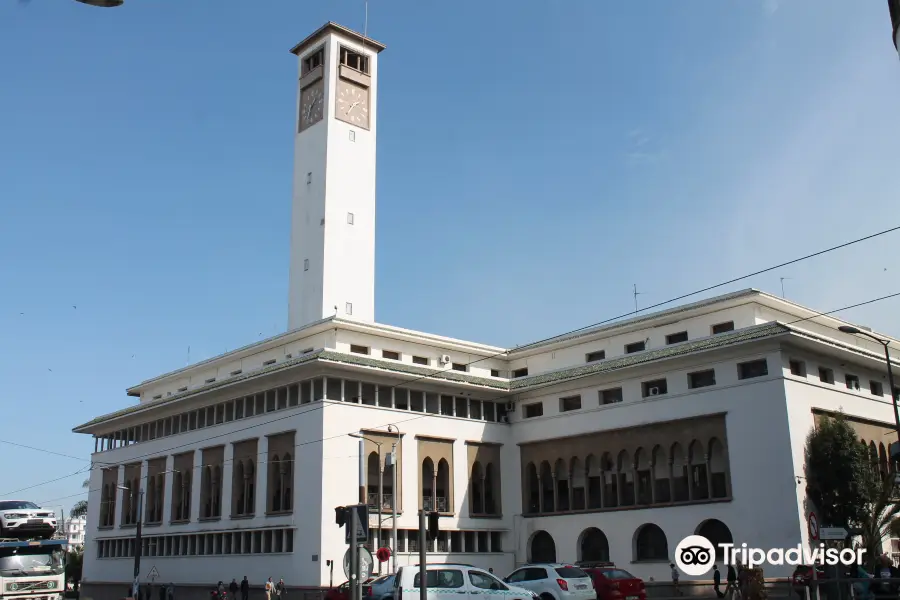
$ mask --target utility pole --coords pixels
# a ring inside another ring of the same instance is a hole
[[[361,574],[361,558],[360,545],[356,537],[358,529],[361,525],[359,522],[360,509],[353,510],[353,529],[351,537],[351,542],[356,550],[355,554],[354,569],[356,577],[356,581],[354,585],[355,595],[355,600],[363,600]],[[359,454],[359,504],[364,507],[366,503],[365,466],[365,443],[363,439],[360,439],[358,444]]]
[[[398,534],[397,525],[397,496],[398,492],[397,485],[397,474],[398,464],[396,458],[396,454],[397,444],[393,443],[391,452],[392,474],[392,549],[391,555],[392,559],[393,573],[397,574],[397,538]]]
[[[427,512],[423,509],[419,511],[419,550],[420,594],[420,600],[427,600],[427,571],[426,567],[427,561],[426,553],[427,533]]]
[[[350,596],[351,600],[362,600],[358,583],[359,579],[359,555],[356,535],[358,524],[358,514],[355,507],[349,507],[351,515],[350,522],[346,524],[350,529],[349,544],[350,548],[350,573],[349,578]]]

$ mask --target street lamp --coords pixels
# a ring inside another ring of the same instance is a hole
[[[890,340],[884,340],[868,332],[853,326],[843,325],[838,328],[841,332],[849,334],[861,335],[869,338],[883,345],[887,368],[889,392],[892,399],[896,429],[898,437],[898,447],[900,447],[900,412],[898,412],[898,398],[895,390],[891,359],[889,349]]]
[[[136,600],[139,598],[139,581],[141,553],[142,548],[141,545],[142,522],[143,518],[143,504],[144,492],[143,488],[139,488],[139,498],[137,510],[137,519],[134,544],[134,577],[132,589],[132,597]],[[117,489],[132,492],[131,488],[121,485],[117,485]]]
[[[79,2],[91,6],[107,8],[118,7],[123,4],[124,0],[76,0]]]
[[[358,433],[352,433],[348,436],[362,440],[369,441],[377,446],[378,460],[378,512],[377,545],[379,548],[381,543],[382,527],[381,515],[383,508],[383,483],[382,460],[382,443]],[[379,560],[378,567],[378,573],[381,574],[381,566]],[[366,489],[366,501],[368,504],[368,493]]]
[[[392,467],[392,564],[392,569],[393,573],[397,574],[397,557],[396,553],[397,543],[397,508],[398,488],[397,483],[398,479],[398,463],[396,455],[398,443],[402,444],[401,434],[398,427],[394,425],[388,425],[387,429],[389,433],[395,431],[397,435],[397,442],[392,443],[391,457]]]

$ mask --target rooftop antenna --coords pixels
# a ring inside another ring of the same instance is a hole
[[[367,39],[367,34],[368,12],[368,0],[364,0],[365,10],[365,16],[364,20],[363,37]]]
[[[190,365],[190,350],[191,350],[190,346],[188,346],[187,351],[187,365]]]
[[[787,277],[780,277],[781,288],[782,296],[783,300],[785,298],[784,283],[784,282],[787,278],[789,280],[793,278]]]
[[[636,284],[633,284],[633,292],[635,311],[633,312],[637,313],[638,311],[638,296],[642,294],[642,293],[637,291],[637,289]]]

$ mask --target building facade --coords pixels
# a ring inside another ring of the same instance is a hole
[[[431,561],[464,561],[505,574],[526,561],[609,559],[644,578],[666,579],[675,545],[690,533],[771,549],[808,543],[808,507],[803,486],[804,442],[818,415],[845,411],[878,457],[892,428],[891,400],[880,345],[837,331],[842,322],[756,290],[746,290],[511,350],[377,324],[374,319],[374,188],[377,57],[383,45],[329,23],[292,50],[299,60],[289,312],[290,332],[143,382],[127,391],[138,403],[78,426],[74,431],[94,436],[84,571],[85,593],[98,600],[120,596],[123,583],[131,581],[138,514],[143,514],[142,577],[155,568],[159,579],[204,590],[219,581],[247,575],[253,585],[282,577],[289,586],[317,586],[343,582],[344,532],[335,525],[335,507],[357,503],[361,483],[371,510],[369,547],[391,546],[400,565],[418,563],[418,510],[437,510],[441,515],[441,535],[427,547]],[[396,505],[397,545],[389,537]],[[767,574],[789,575],[789,566]]]
[[[65,534],[68,540],[68,550],[74,550],[84,546],[85,540],[86,517],[72,517],[64,519]]]

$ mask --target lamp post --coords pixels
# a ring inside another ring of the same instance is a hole
[[[382,526],[381,514],[383,509],[383,481],[382,458],[382,443],[374,440],[361,434],[355,434],[351,433],[350,436],[361,440],[368,441],[376,445],[378,456],[378,521],[377,536],[376,551],[381,544]],[[378,565],[378,574],[381,575],[381,566],[379,560]],[[366,502],[368,505],[368,490],[366,490]]]
[[[398,468],[399,464],[397,460],[396,453],[398,444],[402,444],[401,434],[398,427],[394,425],[387,425],[388,432],[392,432],[392,429],[396,431],[397,437],[397,442],[393,443],[391,452],[392,462],[392,559],[392,572],[397,574],[397,557],[396,553],[397,545],[397,508],[398,488],[397,484],[398,478]]]
[[[895,390],[891,359],[889,349],[890,340],[884,340],[868,332],[852,326],[839,326],[839,330],[845,333],[865,336],[883,345],[887,370],[889,391],[892,401],[895,420],[895,424],[898,437],[898,444],[900,444],[900,412],[898,412],[898,399]]]
[[[143,488],[139,488],[138,495],[137,520],[135,532],[134,545],[134,567],[132,593],[132,597],[136,600],[139,598],[139,583],[141,552],[142,548],[141,543],[143,512],[143,504],[144,492]],[[133,492],[129,487],[117,485],[117,489]]]

